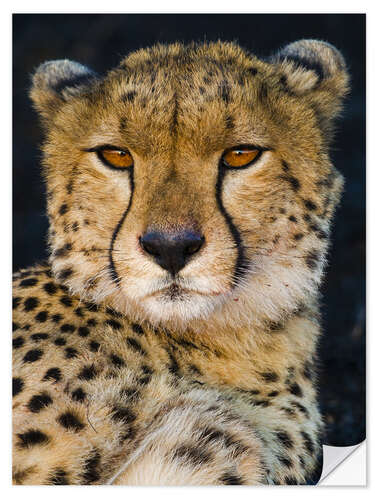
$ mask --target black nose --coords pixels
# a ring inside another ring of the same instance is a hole
[[[204,242],[204,237],[199,233],[192,231],[184,231],[171,233],[167,233],[154,231],[144,233],[146,234],[139,238],[140,244],[144,251],[151,255],[156,262],[163,268],[175,275],[184,267],[191,256],[199,251]]]

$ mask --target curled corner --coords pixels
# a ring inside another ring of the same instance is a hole
[[[341,485],[366,486],[366,441],[364,441],[356,445],[344,447],[339,447],[323,445],[323,467],[321,476],[318,485],[325,486]],[[337,468],[342,464],[342,469],[346,470],[341,473]],[[347,460],[351,455],[352,459]]]

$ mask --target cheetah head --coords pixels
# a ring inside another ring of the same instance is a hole
[[[230,43],[161,45],[132,53],[114,69],[102,78],[80,64],[66,60],[47,62],[39,67],[33,77],[31,96],[45,126],[44,169],[47,185],[52,269],[57,279],[83,298],[108,304],[119,311],[157,323],[175,323],[186,325],[219,316],[237,322],[263,320],[276,321],[315,294],[323,271],[331,218],[342,188],[342,178],[330,163],[328,151],[333,125],[348,87],[348,77],[342,55],[331,45],[319,41],[304,40],[290,44],[265,62]]]

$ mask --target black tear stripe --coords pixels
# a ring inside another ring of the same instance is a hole
[[[242,239],[239,231],[235,225],[232,218],[228,213],[225,208],[222,201],[222,190],[224,178],[227,171],[224,165],[220,161],[219,167],[219,171],[215,189],[216,201],[219,209],[225,219],[234,240],[237,251],[237,256],[235,268],[233,275],[234,279],[234,283],[232,284],[232,288],[236,288],[236,283],[238,279],[244,276],[249,266],[245,254]]]
[[[113,258],[113,251],[115,242],[119,232],[122,226],[131,207],[133,198],[134,188],[134,170],[132,166],[129,170],[130,192],[130,197],[128,205],[116,227],[112,235],[109,252],[109,268],[112,279],[118,287],[118,279],[119,277],[115,265]]]

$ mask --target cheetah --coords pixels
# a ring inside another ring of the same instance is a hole
[[[330,162],[329,147],[350,79],[341,53],[328,43],[315,40],[303,40],[291,43],[264,61],[231,42],[158,45],[131,53],[103,77],[78,63],[62,59],[42,64],[33,75],[30,95],[44,128],[43,169],[47,190],[50,261],[19,272],[14,275],[13,400],[13,484],[42,485],[209,485],[314,484],[319,476],[323,424],[317,403],[316,350],[320,333],[319,288],[325,267],[331,219],[343,189],[343,178]]]

